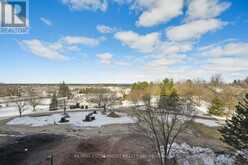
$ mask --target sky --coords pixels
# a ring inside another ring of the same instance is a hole
[[[70,83],[130,83],[138,81],[156,81],[166,78],[172,78],[176,81],[190,79],[195,80],[199,79],[208,80],[213,74],[221,74],[224,80],[229,82],[235,79],[243,79],[248,76],[248,9],[247,0],[41,0],[29,0],[29,32],[25,34],[0,34],[0,82],[5,83],[56,83],[64,81]]]

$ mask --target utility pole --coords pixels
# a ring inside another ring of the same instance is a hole
[[[53,154],[52,154],[48,156],[48,160],[50,160],[50,165],[53,165],[54,158]]]
[[[64,98],[64,115],[66,112],[66,100]]]

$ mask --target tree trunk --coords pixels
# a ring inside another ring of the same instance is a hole
[[[64,116],[66,113],[66,104],[64,99]]]
[[[22,117],[22,112],[23,111],[19,110],[19,117]]]
[[[104,104],[104,111],[106,114],[107,111],[106,104]]]

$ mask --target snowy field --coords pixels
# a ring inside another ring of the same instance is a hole
[[[42,105],[37,106],[35,113],[30,105],[26,106],[25,110],[23,113],[23,115],[25,115],[37,113],[47,112],[49,111],[49,107],[50,99],[43,99],[41,103]],[[24,119],[32,123],[28,124],[29,125],[39,125],[36,120],[40,120],[41,124],[41,125],[48,124],[53,124],[53,123],[61,118],[61,115],[57,114],[55,114],[48,118],[46,123],[44,120],[47,120],[42,118],[44,118],[45,117],[41,117],[37,119],[33,119],[32,117],[23,117],[22,121]],[[3,117],[3,118],[10,117],[19,116],[19,113],[16,105],[12,103],[8,107],[4,106],[0,108],[0,118]],[[215,118],[219,120],[215,120],[199,119],[201,118],[193,120],[197,123],[200,123],[210,127],[217,127],[223,124],[222,118],[218,118],[214,116],[211,117]],[[195,106],[196,112],[197,115],[201,116],[205,116],[208,112],[208,108],[210,104],[202,100],[199,106]],[[123,101],[121,106],[114,107],[117,109],[122,106],[126,107],[135,106],[129,101]],[[81,125],[80,124],[80,122],[78,123],[76,119],[75,121],[73,117],[72,119],[73,125]],[[84,118],[83,114],[81,114],[81,118]],[[99,116],[101,120],[103,116]]]
[[[116,118],[106,117],[108,116],[97,113],[99,114],[94,115],[96,119],[97,120],[95,120],[91,122],[84,122],[82,121],[86,118],[84,117],[90,112],[73,112],[69,113],[70,118],[68,118],[69,122],[65,124],[69,124],[76,127],[100,127],[104,125],[117,124],[121,124],[134,123],[136,122],[135,119],[134,119],[123,114],[122,113],[120,118]],[[27,116],[19,118],[19,117],[16,118],[8,122],[7,125],[25,125],[33,127],[38,127],[43,126],[56,124],[60,124],[59,122],[63,114],[53,114],[53,115],[37,117],[31,117]]]
[[[16,104],[14,103],[9,103],[8,106],[5,104],[1,104],[2,107],[0,107],[0,118],[3,117],[8,117],[19,116],[19,112]],[[44,99],[39,103],[42,105],[38,105],[36,108],[36,111],[34,112],[32,107],[31,105],[27,105],[25,108],[25,112],[24,110],[23,115],[36,113],[39,112],[45,112],[49,111],[49,109],[50,99]]]
[[[16,106],[14,105],[12,105],[8,107],[4,107],[0,108],[0,117],[8,117],[19,116],[19,112]],[[49,111],[49,106],[47,105],[40,105],[36,107],[36,112],[34,112],[31,106],[26,106],[25,111],[24,110],[23,115],[36,113],[39,112],[45,112]]]
[[[118,124],[135,123],[135,119],[122,114],[120,118],[115,118],[107,117],[106,115],[98,114],[94,115],[96,118],[96,120],[92,122],[84,122],[82,121],[86,118],[84,117],[90,112],[70,112],[69,114],[70,116],[68,125],[69,124],[79,127],[100,127],[104,125],[114,124]],[[63,116],[63,114],[53,114],[53,115],[37,117],[25,116],[20,118],[18,117],[14,119],[7,123],[9,125],[26,125],[34,127],[44,126],[54,124],[59,124],[58,122]],[[209,127],[216,127],[220,126],[220,123],[216,120],[199,119],[195,119],[194,122],[203,124]]]

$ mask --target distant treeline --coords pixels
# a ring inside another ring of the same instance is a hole
[[[90,87],[92,88],[87,88],[81,89],[80,88],[79,93],[84,94],[97,94],[102,93],[100,94],[105,93],[110,93],[111,91],[109,89],[105,88],[98,88]]]
[[[227,113],[231,114],[234,110],[237,104],[244,95],[246,93],[248,93],[248,78],[241,80],[234,80],[233,83],[225,83],[222,79],[220,75],[215,75],[211,77],[210,81],[191,80],[187,80],[174,83],[172,79],[165,79],[159,82],[137,82],[133,84],[131,88],[131,92],[125,97],[128,99],[136,102],[143,99],[146,95],[155,96],[161,96],[161,94],[165,95],[172,92],[177,94],[179,96],[190,98],[195,101],[196,104],[200,105],[202,101],[209,103],[216,103],[222,105],[229,110]]]
[[[109,87],[113,86],[118,87],[128,87],[132,85],[132,84],[124,84],[112,83],[114,84],[110,83],[101,83],[97,84],[99,83],[93,84],[73,84],[75,83],[69,84],[67,83],[68,86],[75,86],[92,87]],[[17,84],[13,83],[9,84],[10,83],[0,83],[0,86],[6,86],[4,87],[9,86],[58,86],[62,83],[50,83],[46,84],[40,83],[15,83]]]

